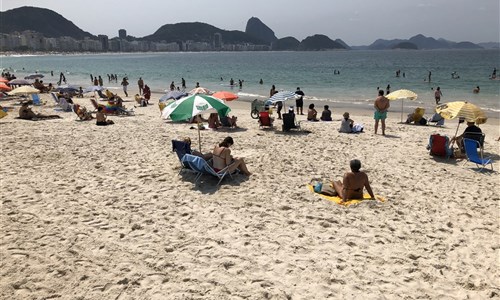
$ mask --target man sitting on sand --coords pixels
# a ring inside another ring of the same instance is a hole
[[[339,197],[342,198],[342,202],[345,202],[351,199],[363,199],[363,188],[365,188],[369,194],[372,200],[376,199],[370,186],[367,174],[361,171],[360,170],[361,166],[361,162],[356,159],[350,161],[350,166],[351,172],[346,172],[343,178],[343,182],[337,181],[333,181],[333,186]]]
[[[27,102],[24,102],[19,110],[19,118],[22,119],[29,120],[50,119],[55,119],[62,118],[58,115],[44,115],[40,113],[36,113],[32,111],[32,110]]]

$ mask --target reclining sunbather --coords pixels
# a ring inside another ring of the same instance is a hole
[[[27,102],[24,102],[19,110],[19,118],[21,119],[30,120],[47,119],[51,119],[62,118],[58,115],[44,115],[40,113],[36,113],[32,111],[32,110]]]

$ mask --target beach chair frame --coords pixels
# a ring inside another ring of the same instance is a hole
[[[483,149],[480,144],[480,142],[472,139],[464,138],[463,141],[467,160],[465,161],[464,166],[468,162],[475,163],[480,172],[484,170],[485,167],[489,164],[491,165],[491,169],[493,172],[493,166],[491,158],[483,158]],[[478,153],[478,148],[480,149]]]

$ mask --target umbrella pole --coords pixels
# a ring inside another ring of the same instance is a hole
[[[199,150],[201,154],[201,136],[200,129],[200,125],[199,118],[197,124],[198,131],[199,145]]]
[[[451,144],[450,148],[452,148],[456,141],[456,138],[460,124],[460,120],[457,126],[456,131],[454,135],[452,144]]]
[[[403,104],[404,100],[402,100],[402,104],[401,115],[401,124],[403,121]]]

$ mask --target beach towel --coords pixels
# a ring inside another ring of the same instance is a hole
[[[362,199],[355,199],[349,200],[343,203],[341,203],[342,200],[343,199],[337,196],[328,196],[323,194],[317,193],[314,190],[314,186],[310,184],[306,185],[310,191],[321,197],[330,201],[332,201],[340,205],[347,206],[354,205],[352,204],[357,204],[363,201],[369,201],[370,197],[370,195],[368,194],[364,194],[364,198]],[[379,202],[384,202],[387,200],[381,196],[375,195],[376,200],[381,201]]]

